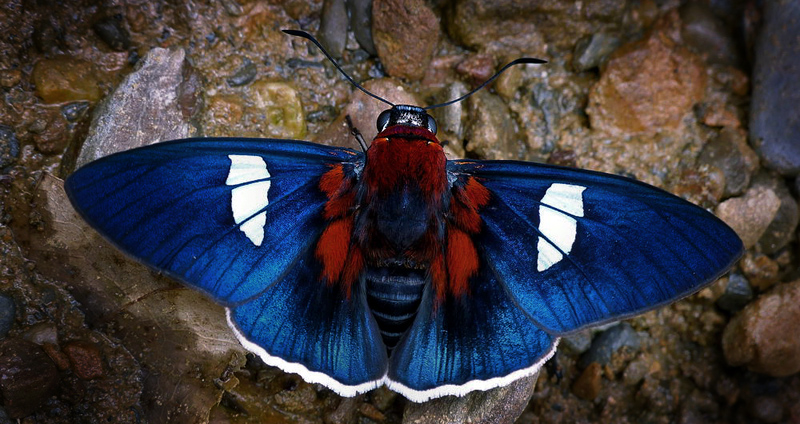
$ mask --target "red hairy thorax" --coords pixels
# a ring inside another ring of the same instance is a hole
[[[320,178],[319,188],[328,198],[323,213],[327,224],[317,244],[315,254],[322,266],[320,278],[329,286],[338,285],[349,295],[355,282],[368,262],[378,263],[382,260],[400,256],[426,266],[439,304],[448,296],[458,297],[469,294],[469,279],[476,274],[480,266],[479,255],[472,238],[482,230],[479,210],[488,203],[490,195],[488,190],[472,177],[458,183],[448,192],[445,154],[434,134],[424,128],[396,125],[384,130],[375,138],[366,153],[367,157],[360,182],[346,173],[343,164],[335,165]],[[419,213],[429,219],[427,230],[416,242],[405,251],[397,252],[377,234],[376,228],[355,228],[356,214],[361,213],[372,203],[379,202],[394,190],[400,190],[409,185],[417,186],[424,203]],[[356,192],[362,192],[363,198],[356,199]],[[362,190],[357,189],[357,184],[361,184]]]

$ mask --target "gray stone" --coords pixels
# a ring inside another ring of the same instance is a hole
[[[682,23],[681,35],[687,46],[702,55],[708,63],[733,66],[738,65],[741,60],[738,47],[733,37],[733,31],[729,28],[716,16],[708,5],[700,2],[688,2],[680,8],[680,15]]]
[[[189,124],[185,118],[180,101],[180,86],[184,81],[185,53],[182,49],[173,50],[154,48],[138,63],[137,70],[127,76],[114,92],[101,103],[95,112],[88,136],[78,156],[77,167],[115,152],[151,144],[160,141],[184,138],[197,135],[197,130]]]
[[[325,0],[322,8],[318,38],[320,42],[331,55],[336,58],[341,58],[347,42],[348,16],[345,4],[345,0]]]
[[[731,274],[728,279],[724,292],[717,301],[717,306],[726,311],[733,312],[740,310],[753,298],[753,292],[749,283],[745,277],[740,274]]]
[[[227,83],[232,87],[241,86],[245,85],[253,81],[257,75],[257,68],[255,64],[251,61],[245,57],[244,63],[236,70],[234,74],[227,79]]]
[[[360,46],[371,55],[376,55],[377,53],[372,36],[372,0],[347,0],[346,3],[350,16],[350,27],[354,33],[356,39]]]
[[[750,141],[765,162],[767,166],[787,176],[800,175],[800,116],[796,107],[800,102],[800,60],[800,45],[797,41],[800,37],[800,3],[794,0],[777,0],[765,3],[762,30],[756,41],[750,119]]]
[[[586,71],[599,66],[621,43],[618,37],[602,32],[593,34],[592,36],[581,40],[576,44],[572,65],[575,70],[580,71]]]
[[[591,347],[592,341],[592,337],[591,330],[584,330],[565,336],[561,338],[560,347],[564,347],[577,354],[585,353]]]
[[[595,337],[590,348],[579,360],[579,366],[584,369],[594,362],[605,365],[609,363],[613,354],[620,349],[624,347],[629,347],[634,349],[638,349],[641,343],[639,335],[628,323],[623,322],[601,333]]]

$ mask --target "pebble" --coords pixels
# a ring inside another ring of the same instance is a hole
[[[116,51],[127,51],[131,45],[130,36],[127,30],[125,29],[122,15],[114,15],[97,21],[92,27],[96,34],[110,47]]]
[[[779,284],[747,306],[729,322],[723,333],[722,342],[723,351],[727,362],[732,366],[745,366],[752,371],[776,377],[784,377],[800,372],[800,334],[797,330],[797,324],[800,320],[800,279],[787,283]]]
[[[347,42],[348,16],[345,0],[324,0],[320,20],[318,36],[319,41],[334,58],[341,58]]]
[[[103,369],[101,352],[95,346],[84,342],[77,341],[67,343],[63,348],[63,352],[68,357],[72,370],[78,378],[85,380],[90,380],[102,377],[104,373]]]
[[[45,353],[40,346],[21,339],[13,338],[0,341],[0,395],[5,410],[12,419],[20,419],[33,413],[49,398],[56,393],[59,385],[59,376],[57,368]]]
[[[579,397],[586,400],[593,400],[598,396],[602,388],[602,366],[596,362],[592,362],[585,368],[572,387],[572,392]]]
[[[235,72],[235,73],[226,80],[228,84],[232,87],[242,86],[247,84],[251,82],[256,78],[257,74],[257,68],[255,64],[249,59],[245,58],[243,63]]]
[[[733,66],[738,65],[741,60],[738,46],[733,36],[733,32],[716,16],[708,5],[698,2],[689,2],[680,7],[680,15],[682,23],[681,35],[687,46],[699,53],[705,58],[707,63]]]
[[[20,152],[20,144],[15,132],[14,129],[6,125],[0,124],[0,171],[1,171],[17,162]]]
[[[84,101],[75,102],[69,103],[61,107],[61,112],[64,118],[69,122],[73,123],[78,121],[84,117],[89,108],[89,102]]]
[[[724,292],[719,298],[716,303],[719,308],[729,312],[735,312],[740,310],[748,304],[753,297],[753,291],[749,283],[745,277],[740,274],[734,273],[728,277]]]
[[[554,21],[560,21],[549,7],[559,10],[559,2],[535,2],[523,0],[497,0],[493,1],[477,0],[460,0],[453,3],[451,8],[442,16],[447,20],[446,25],[449,35],[457,44],[469,47],[476,51],[484,51],[513,56],[528,55],[533,51],[543,52],[543,46],[547,45],[542,35],[541,16],[554,17]]]
[[[597,67],[606,60],[611,53],[618,48],[621,43],[620,39],[613,35],[603,32],[599,32],[578,41],[574,50],[572,65],[575,70],[581,72],[587,71]]]
[[[496,95],[482,89],[468,98],[467,103],[467,123],[465,129],[465,136],[466,150],[482,159],[522,159],[524,152],[524,146],[520,145],[516,132],[516,126],[513,121],[508,106]]]
[[[95,102],[103,96],[103,92],[100,87],[99,73],[91,63],[80,59],[68,57],[60,57],[53,59],[43,59],[37,62],[32,73],[32,80],[36,87],[35,93],[47,104],[81,101]]]
[[[705,145],[698,159],[699,163],[714,166],[722,172],[725,178],[723,196],[728,197],[740,195],[745,191],[750,184],[751,178],[758,166],[758,158],[755,152],[747,145],[746,134],[742,130],[726,127],[719,131],[718,135]]]
[[[622,322],[597,335],[594,339],[590,348],[586,353],[582,355],[579,361],[579,366],[586,367],[591,363],[595,362],[601,365],[607,365],[611,360],[613,354],[621,348],[626,347],[638,349],[641,343],[639,335],[627,322]]]
[[[25,340],[40,345],[49,344],[58,345],[58,331],[55,324],[48,322],[41,322],[28,327],[25,331],[22,336]]]
[[[758,241],[757,246],[760,252],[764,254],[770,255],[775,253],[786,246],[793,238],[800,219],[797,200],[792,196],[782,178],[765,173],[761,173],[757,177],[753,182],[753,186],[762,185],[774,191],[779,198],[780,205],[774,217],[765,231]]]
[[[5,339],[13,325],[15,321],[16,313],[16,307],[13,299],[9,296],[0,294],[0,340]]]
[[[411,80],[421,79],[427,71],[440,37],[440,27],[438,17],[424,0],[383,0],[373,2],[372,20],[373,18],[372,35],[377,53],[387,73],[391,76]]]
[[[764,292],[780,280],[780,265],[774,260],[768,256],[761,253],[746,253],[740,262],[740,266],[745,276],[752,286],[759,290],[760,292]]]
[[[670,37],[679,23],[676,13],[668,13],[656,27],[661,29],[652,32],[643,39],[622,46],[611,55],[598,81],[590,91],[587,110],[592,128],[614,135],[653,135],[663,130],[677,129],[684,117],[703,97],[706,84],[705,69],[698,57]]]
[[[786,176],[795,176],[800,174],[800,144],[797,139],[800,132],[800,121],[797,114],[797,106],[800,102],[800,81],[797,77],[800,73],[800,29],[800,2],[792,1],[773,1],[764,3],[763,20],[760,33],[755,46],[755,61],[753,72],[752,96],[750,106],[750,141],[767,166]]]
[[[763,186],[749,188],[743,196],[729,199],[719,204],[716,209],[715,214],[730,226],[739,236],[742,240],[746,249],[753,247],[764,233],[774,218],[780,206],[780,199],[773,190]]]
[[[560,347],[565,347],[576,354],[582,354],[590,349],[592,342],[592,330],[585,330],[570,334],[561,338]]]
[[[258,113],[263,115],[266,133],[264,135],[270,137],[294,139],[303,139],[306,133],[306,122],[301,102],[297,92],[292,86],[284,82],[258,81],[252,84],[250,91],[253,101],[253,107]]]
[[[359,45],[372,56],[377,54],[372,35],[372,0],[349,0],[346,2],[350,17],[350,26]]]

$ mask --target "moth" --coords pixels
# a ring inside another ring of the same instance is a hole
[[[121,250],[157,270],[202,291],[226,308],[228,323],[242,344],[266,362],[348,397],[385,385],[415,402],[498,387],[536,372],[554,353],[560,337],[588,327],[642,313],[693,293],[722,275],[741,256],[744,246],[734,231],[708,211],[658,188],[624,177],[578,169],[515,161],[448,160],[436,135],[436,121],[422,107],[394,104],[376,119],[379,133],[363,151],[290,140],[230,138],[200,138],[164,142],[108,156],[79,168],[64,184],[72,204],[86,221]],[[310,34],[287,31],[314,41]]]

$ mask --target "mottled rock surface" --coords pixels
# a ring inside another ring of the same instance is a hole
[[[747,366],[750,370],[778,377],[788,376],[800,372],[800,332],[797,331],[800,320],[800,279],[792,282],[778,285],[749,305],[728,324],[722,338],[725,357],[729,364],[735,366]]]

